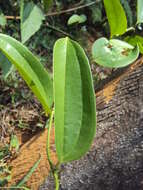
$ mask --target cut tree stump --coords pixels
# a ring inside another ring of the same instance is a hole
[[[90,151],[82,158],[80,160],[65,164],[62,165],[61,170],[61,190],[143,190],[143,57],[133,64],[121,75],[103,87],[103,89],[96,93],[97,111],[97,133]],[[32,190],[36,190],[48,174],[49,168],[46,159],[45,148],[46,136],[44,131],[43,136],[36,141],[31,138],[31,149],[29,149],[24,145],[19,155],[12,163],[14,167],[13,171],[13,179],[16,183],[20,178],[15,180],[15,176],[21,176],[25,174],[28,169],[36,160],[35,155],[42,154],[43,160],[35,172],[28,183]],[[45,182],[39,189],[42,190],[52,190],[52,180],[48,178]],[[55,153],[53,157],[56,163]],[[29,165],[27,169],[26,168],[29,162]],[[53,135],[51,139],[54,139]],[[27,151],[25,155],[24,151]]]

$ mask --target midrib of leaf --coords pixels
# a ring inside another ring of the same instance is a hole
[[[73,152],[75,154],[77,153],[77,149],[80,142],[80,138],[78,137],[81,137],[81,133],[82,127],[80,127],[79,136],[78,134],[77,140],[70,153],[65,155],[65,157],[67,157],[69,161],[70,156],[71,158],[70,162],[71,161],[73,160],[71,156],[72,154],[73,156]],[[83,113],[85,112],[83,112],[84,110],[84,107],[83,102],[84,104],[83,95],[83,87],[84,83],[82,81],[82,77],[81,80],[81,88],[82,94],[81,92],[82,100],[82,111],[83,109],[82,113],[81,114],[81,126],[83,126],[84,122],[84,115]],[[92,73],[91,72],[88,58],[85,56],[86,58],[86,60],[88,64],[90,74],[90,78],[92,82],[93,81],[92,79],[91,75],[92,77]],[[82,74],[81,67],[85,65],[80,66],[82,65],[79,63],[80,67],[79,65],[80,71],[80,76],[82,76]],[[77,52],[75,51],[77,59],[77,60],[81,60],[80,59],[78,55]],[[92,89],[94,89],[93,84],[93,82],[92,83]],[[73,43],[75,43],[74,40]],[[83,53],[85,54],[84,51]],[[76,50],[76,48],[74,49]],[[74,45],[73,46],[74,48]]]
[[[69,155],[70,155],[73,150],[74,152],[74,148],[75,148],[78,141],[78,137],[79,137],[81,131],[81,127],[80,127],[79,134],[76,139],[75,141],[75,145],[74,143],[72,150],[71,148],[70,152],[64,155],[63,159],[67,157],[69,157]],[[67,51],[68,47],[67,43],[68,45],[68,40],[69,40],[67,36],[66,41],[66,53]],[[75,54],[78,62],[78,59],[75,48],[74,47],[72,44],[72,42],[70,42],[75,51]],[[81,125],[82,127],[82,125],[83,111],[81,114]],[[65,82],[66,80],[66,67],[65,69]],[[64,85],[64,93],[65,91],[65,89],[66,85]],[[67,61],[67,53],[66,54],[66,63]],[[82,89],[82,81],[81,83],[81,91]],[[62,147],[62,149],[64,153],[64,149]],[[64,119],[64,124],[65,122],[65,117]],[[81,95],[83,98],[82,92]],[[81,70],[80,70],[80,74],[81,74]],[[65,145],[65,141],[64,139],[64,143]],[[80,69],[80,67],[79,65],[79,69]],[[65,101],[65,96],[64,98]],[[65,103],[64,106],[65,108]],[[79,62],[77,63],[79,64]],[[63,94],[65,95],[65,93]],[[67,64],[66,65],[67,67]],[[83,109],[83,106],[82,107]],[[64,138],[64,135],[63,136]]]
[[[65,65],[65,70],[64,74],[65,72],[64,79],[64,101],[65,99],[65,90],[66,84],[65,86],[66,76],[66,63]],[[65,131],[63,126],[63,137],[62,143],[63,141],[62,148],[62,154],[63,156],[64,149],[64,142],[65,144],[64,137],[64,131]],[[68,42],[68,38],[66,36],[66,47],[65,45],[66,49],[66,56],[65,60],[67,63],[67,49],[68,45],[67,47]],[[64,111],[63,118],[63,124],[64,126],[65,120],[65,116],[64,118],[65,114],[65,100],[64,102],[64,108],[63,113]],[[62,156],[61,160],[62,162],[63,158]]]

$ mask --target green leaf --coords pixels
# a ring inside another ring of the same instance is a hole
[[[14,148],[17,152],[19,148],[19,143],[18,139],[16,135],[12,135],[11,137],[10,144],[10,148],[13,149]]]
[[[110,27],[111,38],[115,35],[121,35],[125,33],[127,28],[127,21],[125,13],[123,8],[120,2],[120,0],[104,0],[104,4],[106,13]]]
[[[39,61],[26,47],[16,40],[6,35],[2,34],[0,34],[0,50],[7,58],[12,64],[14,64],[17,69],[30,88],[34,93],[41,103],[47,114],[50,112],[50,107],[52,106],[53,100],[53,91],[52,82],[47,71],[45,70],[43,66]]]
[[[53,0],[43,0],[44,9],[46,12],[50,9],[53,4]]]
[[[138,46],[134,47],[125,42],[115,39],[109,40],[109,41],[105,38],[100,38],[94,42],[92,49],[92,53],[94,61],[100,65],[103,66],[113,68],[117,68],[126,66],[130,64],[135,61],[138,57],[139,53],[139,49]]]
[[[142,23],[143,23],[143,0],[137,0],[137,24]]]
[[[77,23],[84,23],[87,19],[86,15],[82,14],[83,15],[80,15],[75,14],[71,16],[68,20],[68,25],[71,25]]]
[[[78,159],[86,153],[89,149],[95,134],[96,120],[94,92],[92,81],[92,77],[88,60],[82,48],[75,42],[67,38],[62,38],[57,41],[54,47],[54,91],[55,113],[55,133],[56,147],[58,158],[61,163]]]
[[[5,26],[6,24],[6,19],[4,15],[3,14],[2,12],[0,15],[0,24],[1,26]]]
[[[0,66],[2,70],[2,75],[4,78],[5,80],[7,78],[12,71],[13,70],[13,66],[10,62],[5,56],[4,53],[3,55],[1,51],[0,54]]]
[[[143,37],[136,35],[134,36],[127,36],[124,40],[130,44],[134,46],[137,46],[138,44],[139,48],[140,53],[142,53],[143,55]]]
[[[42,23],[43,18],[44,20],[44,15],[40,8],[32,2],[29,2],[24,5],[22,3],[21,8],[20,14],[21,18],[21,33],[22,43],[24,43],[32,36],[38,31]]]

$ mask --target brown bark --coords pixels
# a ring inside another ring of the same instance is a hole
[[[98,113],[97,116],[98,120],[97,125],[97,133],[92,147],[89,153],[84,157],[80,160],[69,163],[62,166],[61,177],[61,189],[64,190],[143,190],[143,66],[142,64],[143,60],[139,60],[136,64],[132,65],[126,72],[116,79],[104,87],[101,91],[97,93],[97,109]],[[43,187],[39,189],[48,189],[49,180]]]

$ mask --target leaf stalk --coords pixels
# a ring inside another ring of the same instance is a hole
[[[54,116],[54,111],[53,109],[50,117],[50,121],[48,131],[47,146],[46,145],[47,154],[47,158],[49,162],[51,172],[54,178],[55,184],[55,190],[59,190],[60,183],[59,182],[59,177],[58,172],[59,168],[58,170],[58,165],[55,166],[52,161],[51,157],[50,148],[50,137],[52,128],[52,124]]]

